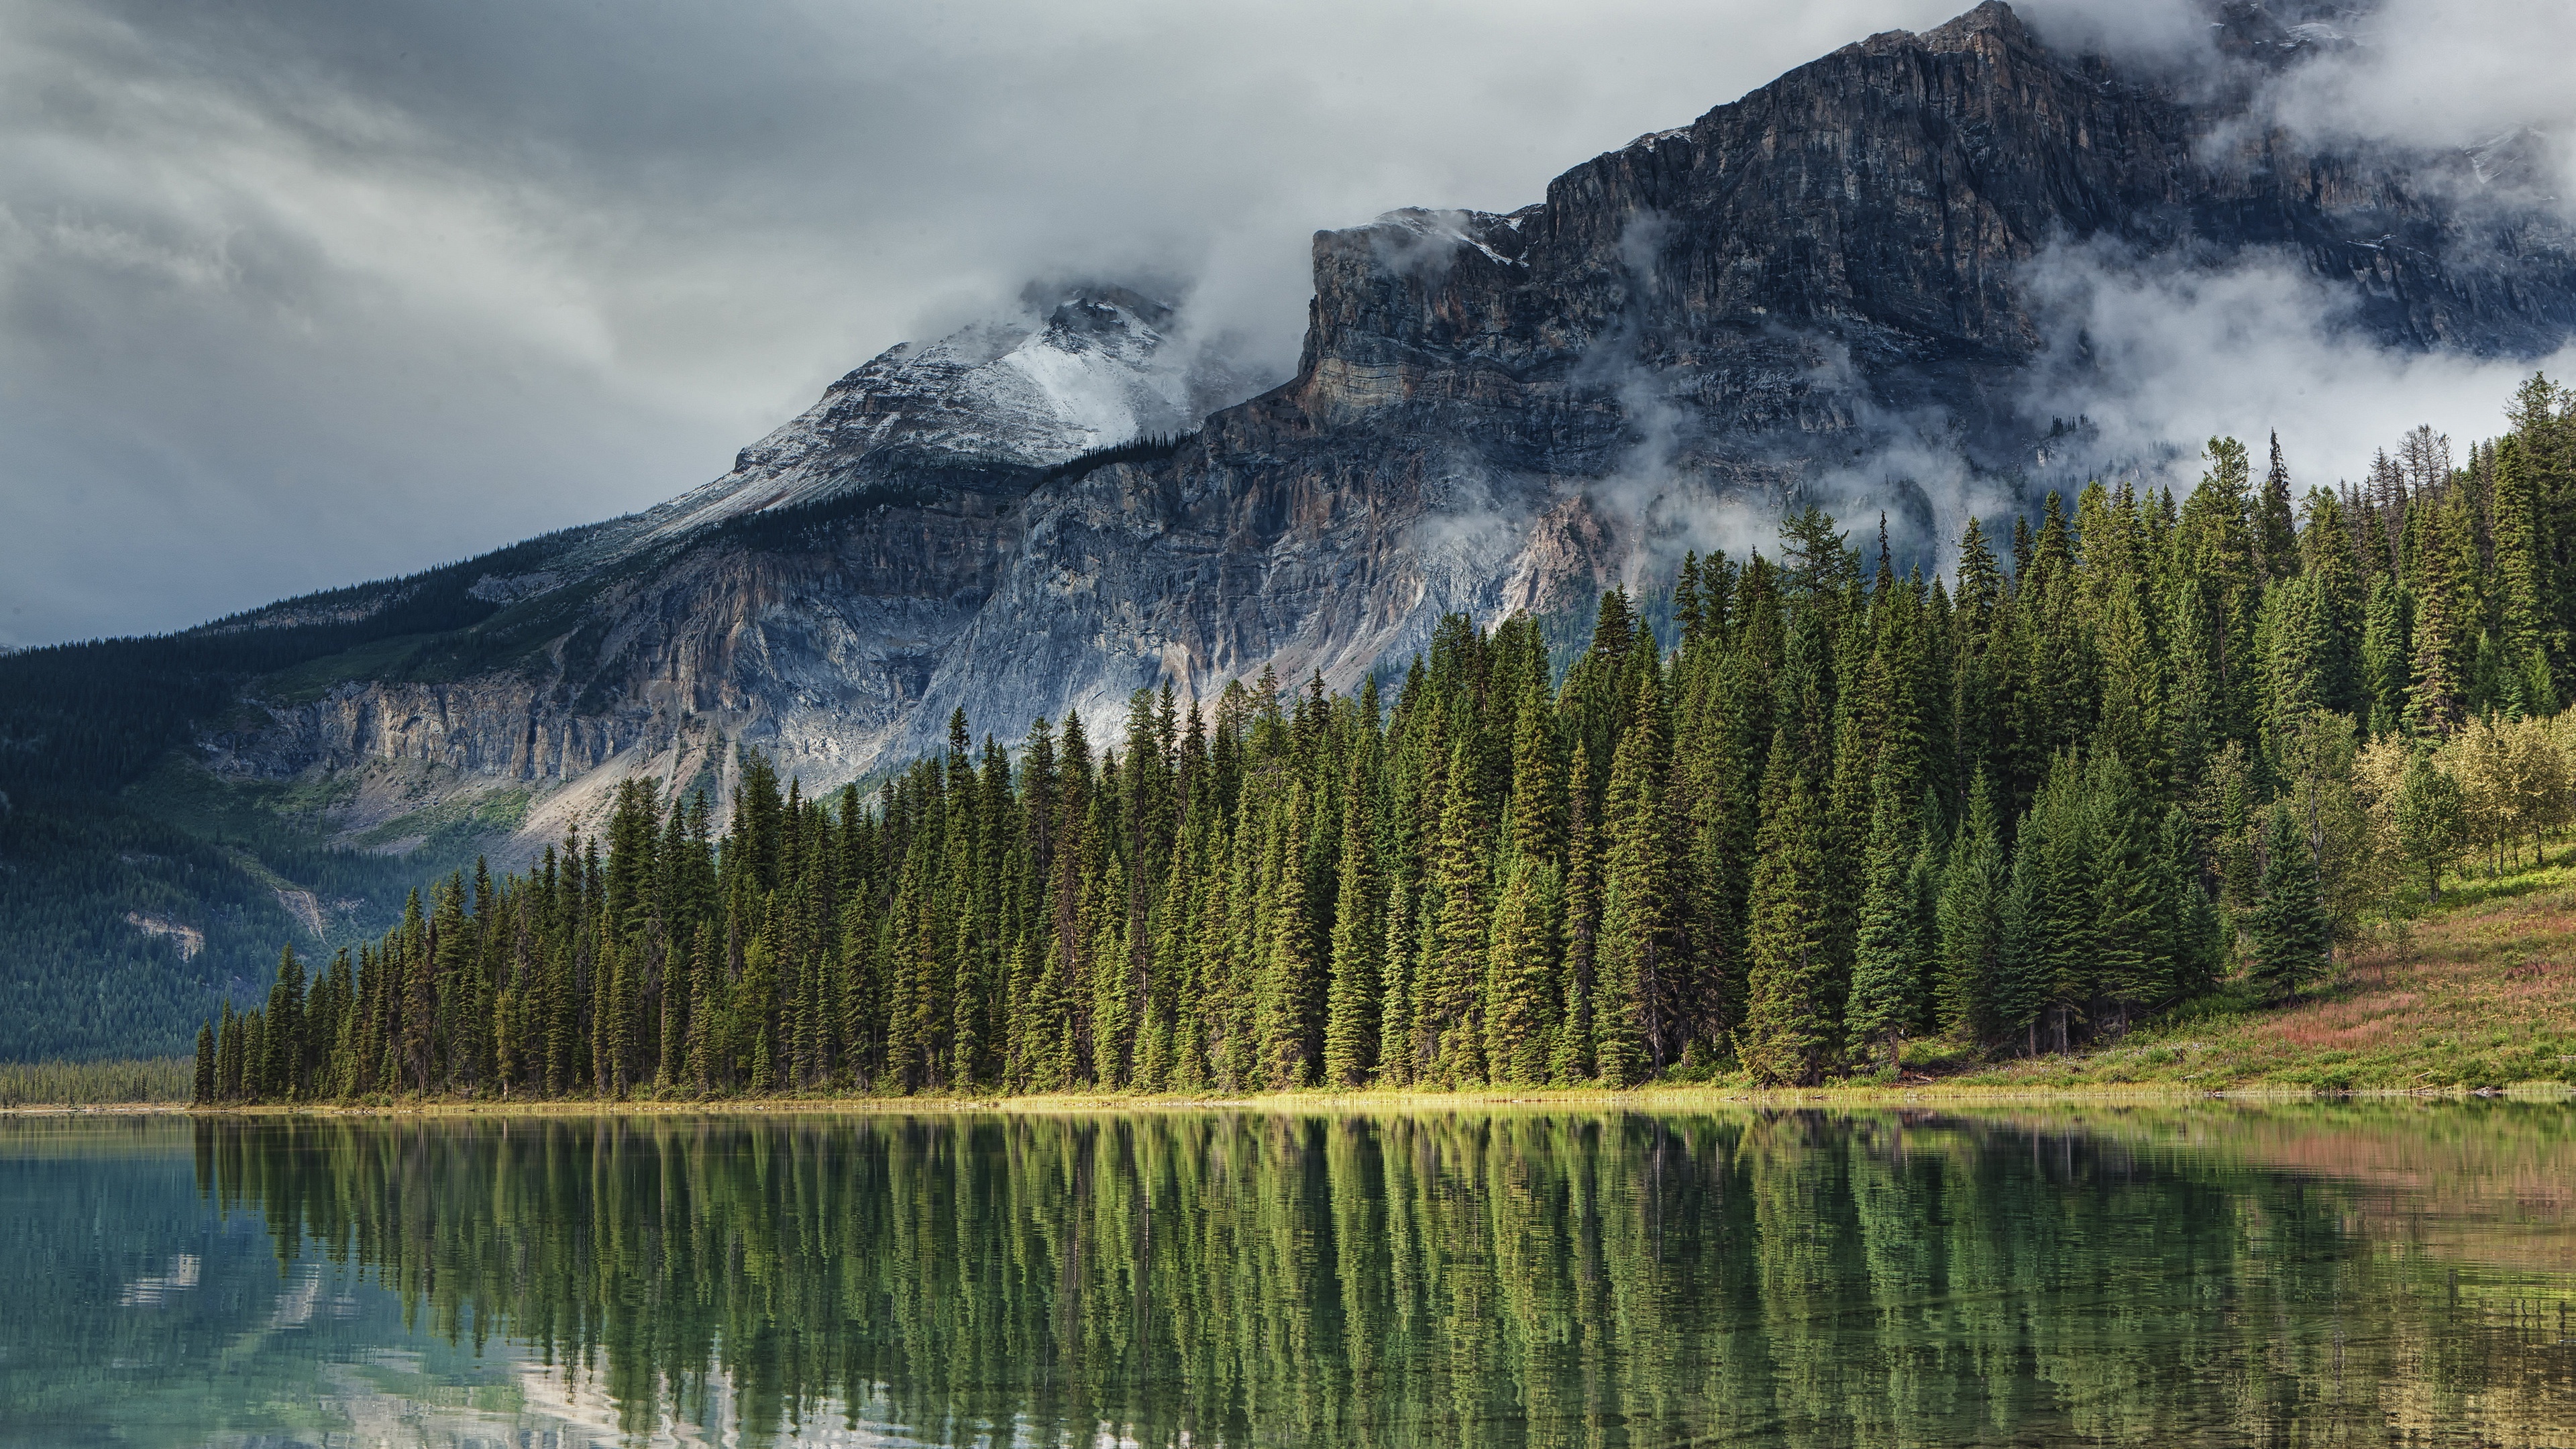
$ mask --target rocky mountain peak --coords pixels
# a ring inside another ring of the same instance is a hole
[[[834,382],[811,408],[739,454],[730,473],[603,533],[593,550],[603,556],[664,544],[736,518],[821,505],[843,496],[913,489],[923,484],[1010,496],[1026,489],[1036,471],[1143,436],[1187,431],[1207,412],[1254,390],[1228,367],[1173,345],[1181,318],[1175,305],[1115,283],[1080,283],[1028,289],[1017,316],[969,323],[927,344],[899,343]]]

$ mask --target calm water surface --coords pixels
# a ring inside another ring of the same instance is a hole
[[[1251,1113],[373,1122],[92,1117],[0,1120],[0,1445],[1265,1444],[1396,1445],[2576,1445],[2576,1108],[2503,1102],[1972,1114],[1516,1112],[1309,1116]]]

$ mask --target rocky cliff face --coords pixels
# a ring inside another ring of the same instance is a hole
[[[267,723],[208,740],[220,765],[267,774],[374,766],[418,797],[518,783],[555,791],[524,831],[551,835],[627,773],[690,780],[736,742],[764,746],[813,785],[837,783],[939,743],[953,708],[1008,740],[1038,716],[1105,715],[1163,679],[1198,697],[1269,665],[1343,686],[1420,642],[1443,612],[1557,608],[1707,535],[1729,500],[1765,512],[1910,436],[1998,477],[2027,460],[2047,421],[2020,416],[2018,383],[2045,343],[2024,279],[2049,248],[2087,243],[2207,265],[2261,248],[2357,293],[2360,326],[2385,345],[2532,353],[2576,333],[2576,254],[2542,217],[2467,207],[2417,168],[2302,151],[2243,111],[2253,70],[2192,97],[2094,58],[2053,53],[1993,0],[1934,32],[1884,34],[1841,49],[1731,104],[1573,168],[1535,205],[1507,215],[1409,210],[1315,238],[1310,330],[1292,382],[1246,401],[1243,379],[1170,365],[1167,309],[1132,292],[1081,291],[1025,328],[971,330],[921,350],[898,348],[837,382],[812,411],[743,453],[732,473],[655,511],[598,528],[540,570],[477,584],[510,608],[479,628],[543,636],[511,666],[449,679],[352,677],[314,701],[266,706]],[[2239,4],[2224,31],[2244,67],[2289,63],[2318,37]],[[1163,455],[1065,467],[1088,449],[1197,427]],[[1884,501],[1917,527],[1953,533],[1959,523],[1895,478]]]

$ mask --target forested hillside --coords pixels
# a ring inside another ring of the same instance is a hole
[[[1534,620],[1448,621],[1390,698],[1236,683],[1207,713],[1140,690],[1119,738],[1093,743],[1078,718],[1034,724],[1017,758],[955,717],[949,747],[867,797],[814,801],[752,757],[721,841],[704,795],[671,804],[630,782],[604,840],[568,841],[527,878],[448,880],[377,945],[339,955],[310,983],[290,956],[268,1007],[201,1036],[200,1093],[215,1098],[971,1090],[1016,1092],[1639,1082],[1737,1067],[1759,1082],[1809,1083],[1886,1066],[1908,1038],[1940,1033],[2002,1054],[2068,1050],[2220,984],[2286,1000],[2333,969],[2333,953],[2471,847],[2513,852],[2559,822],[2569,798],[2563,721],[2576,619],[2576,410],[2537,377],[2514,399],[2512,433],[2453,462],[2446,441],[2420,430],[2361,487],[2297,490],[2276,449],[2259,477],[2239,443],[2217,439],[2188,498],[2095,486],[2016,525],[2001,553],[1970,523],[1951,580],[1902,577],[1812,509],[1786,522],[1774,557],[1689,559],[1675,591],[1669,648],[1616,592],[1560,683]]]
[[[281,781],[220,781],[185,762],[201,733],[222,728],[254,685],[319,661],[365,654],[388,666],[428,668],[465,648],[463,632],[502,611],[471,591],[479,577],[534,568],[578,537],[567,532],[419,574],[310,595],[178,634],[61,645],[0,656],[0,982],[13,1004],[0,1060],[183,1052],[195,1024],[218,996],[256,993],[283,938],[336,940],[383,930],[425,864],[333,848],[314,805]]]

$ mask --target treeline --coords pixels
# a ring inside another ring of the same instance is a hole
[[[192,1086],[190,1062],[186,1056],[77,1062],[55,1060],[29,1063],[0,1063],[0,1109],[38,1105],[74,1105],[188,1102]]]
[[[2003,557],[1971,521],[1950,579],[1898,576],[1881,530],[1875,571],[1814,508],[1785,522],[1777,557],[1688,559],[1674,588],[1669,649],[1616,591],[1560,682],[1536,621],[1446,619],[1393,696],[1231,684],[1209,712],[1140,690],[1112,747],[1096,750],[1080,717],[1034,723],[1016,759],[954,718],[949,747],[866,797],[813,800],[748,754],[721,835],[703,794],[668,806],[641,780],[623,786],[603,839],[568,840],[525,877],[449,879],[376,946],[338,956],[310,985],[290,951],[268,1007],[200,1033],[201,1099],[820,1091],[1176,1091],[1640,1082],[1732,1070],[1775,1084],[1892,1068],[1906,1039],[1941,1033],[1992,1050],[2067,1050],[2225,982],[2272,1001],[2307,988],[2419,869],[2431,884],[2464,843],[2548,829],[2566,784],[2471,790],[2487,755],[2506,763],[2576,684],[2576,407],[2537,376],[2514,399],[2512,433],[2453,464],[2446,441],[2421,429],[2363,485],[2297,494],[2276,445],[2259,480],[2242,445],[2218,438],[2189,498],[2097,485],[2015,523]]]

